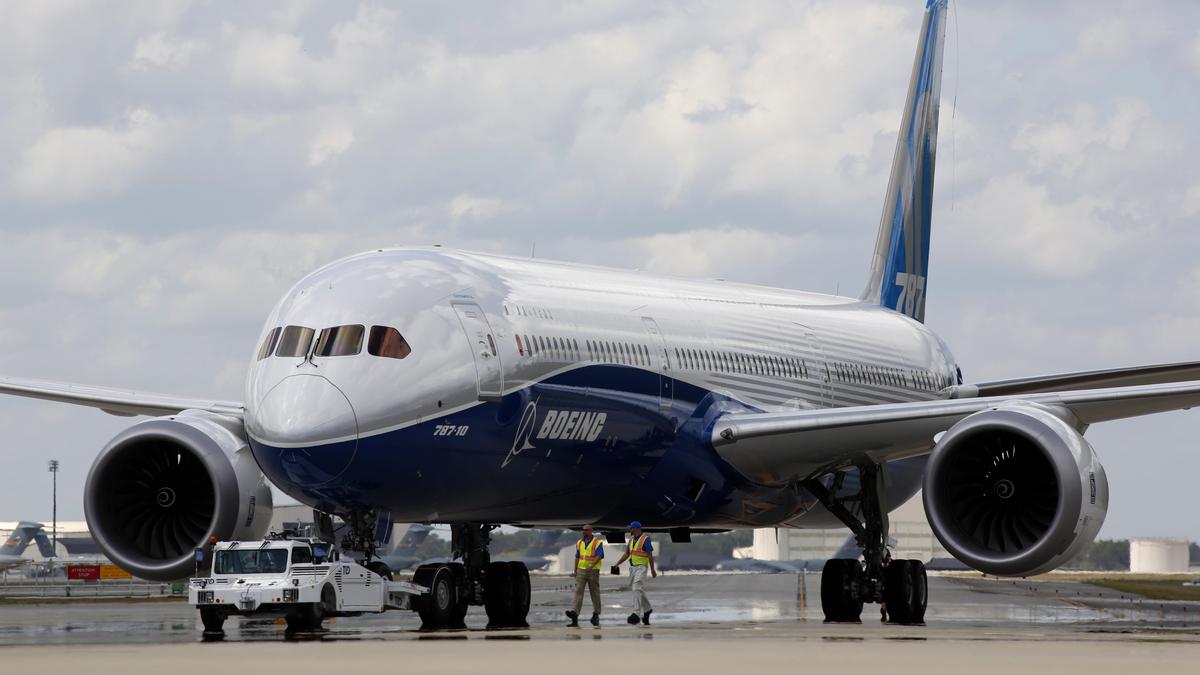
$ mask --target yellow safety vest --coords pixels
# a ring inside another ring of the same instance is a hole
[[[601,544],[599,537],[594,536],[590,542],[586,542],[581,538],[577,543],[577,566],[579,570],[595,570],[600,568],[602,556],[598,555],[598,550]]]
[[[636,566],[645,566],[649,564],[650,553],[644,550],[644,548],[648,539],[648,535],[643,534],[635,540],[630,540],[628,547],[628,551],[631,565]]]

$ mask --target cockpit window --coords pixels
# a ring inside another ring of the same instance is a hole
[[[321,332],[315,352],[316,356],[324,357],[339,356],[350,356],[360,353],[365,330],[363,325],[345,325],[334,327],[326,328]]]
[[[276,356],[283,357],[306,357],[315,333],[314,329],[301,326],[288,326],[283,329],[276,351]]]
[[[270,331],[263,341],[257,354],[257,360],[262,360],[271,355],[279,339],[281,331],[281,327],[276,327]]]
[[[370,355],[390,358],[403,359],[411,353],[412,349],[405,339],[395,328],[375,325],[371,329],[368,344],[368,351]]]

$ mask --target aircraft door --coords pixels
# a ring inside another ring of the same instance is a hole
[[[800,326],[803,332],[810,356],[807,360],[808,379],[816,384],[819,390],[819,400],[815,402],[818,407],[833,407],[833,392],[828,362],[817,334],[806,326]]]
[[[483,311],[475,303],[452,303],[470,343],[477,375],[478,396],[480,400],[498,400],[502,397],[503,385],[503,373],[501,361],[494,334]]]
[[[660,410],[668,410],[672,407],[673,399],[673,381],[668,349],[665,340],[655,320],[649,317],[642,317],[643,324],[650,337],[650,341],[657,354],[657,363],[660,379],[659,392]]]

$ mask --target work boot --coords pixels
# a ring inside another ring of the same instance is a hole
[[[569,627],[578,627],[578,613],[572,610],[567,610],[565,613],[570,620]]]
[[[596,627],[600,627],[600,617],[599,613],[593,613],[590,620],[591,624]]]
[[[640,623],[640,617],[635,613],[631,613],[627,619],[628,623],[632,625],[636,625]]]
[[[650,615],[653,611],[652,609],[646,611],[641,618],[643,624],[648,626],[650,623]]]

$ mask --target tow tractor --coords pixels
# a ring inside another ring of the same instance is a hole
[[[413,583],[392,581],[385,567],[377,569],[368,568],[341,554],[330,544],[319,539],[276,536],[265,540],[218,542],[212,547],[211,576],[191,578],[189,585],[189,602],[198,609],[206,634],[220,634],[228,616],[284,617],[289,630],[319,630],[325,618],[383,612],[392,609],[420,609],[421,598],[428,595],[428,588]],[[202,555],[197,551],[198,564]]]

